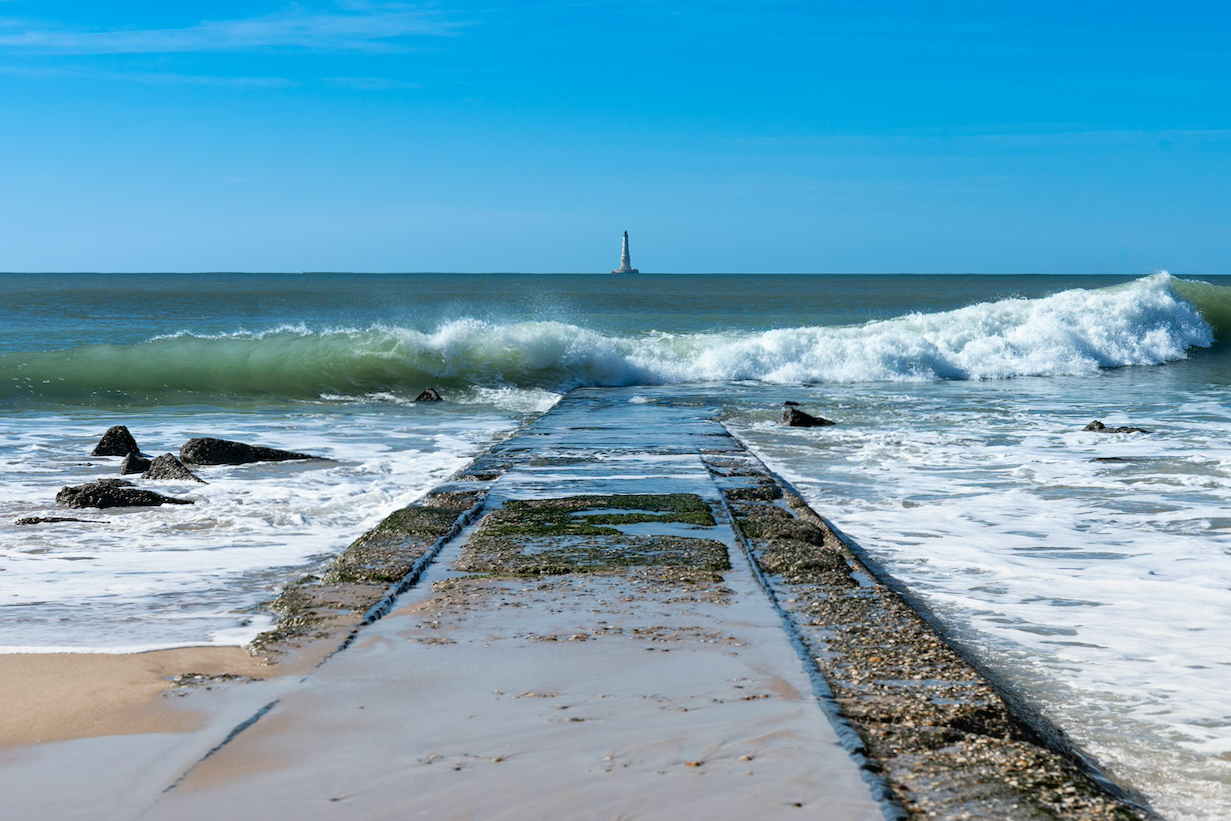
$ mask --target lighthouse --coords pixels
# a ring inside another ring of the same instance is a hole
[[[622,249],[620,263],[617,269],[612,270],[612,274],[634,274],[639,273],[638,269],[632,268],[629,253],[629,245],[628,232],[624,230],[623,235]]]

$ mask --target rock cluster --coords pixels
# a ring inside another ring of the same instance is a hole
[[[142,454],[133,436],[125,426],[117,425],[107,430],[92,452],[92,456],[123,456],[118,472],[122,475],[139,474],[142,479],[207,483],[186,467],[184,462],[197,465],[235,465],[255,462],[318,459],[322,457],[213,438],[190,439],[181,449],[181,459],[169,452],[151,460]],[[139,487],[127,480],[108,478],[81,485],[63,487],[56,495],[56,503],[72,508],[146,507],[167,504],[193,504],[194,500],[171,497]],[[24,517],[15,523],[24,525],[58,522],[89,521],[60,517]]]

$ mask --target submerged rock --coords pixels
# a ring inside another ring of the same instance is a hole
[[[1119,427],[1108,427],[1098,420],[1094,420],[1085,427],[1083,431],[1091,432],[1114,433],[1120,434],[1129,433],[1150,433],[1147,429],[1136,427],[1125,426]]]
[[[123,425],[111,427],[107,430],[91,453],[92,456],[125,456],[130,453],[140,452],[137,444],[128,429]]]
[[[143,479],[188,481],[193,481],[204,484],[208,484],[186,468],[172,453],[166,453],[155,458],[142,475]]]
[[[415,398],[414,402],[439,401],[443,401],[443,399],[439,392],[434,388],[429,387],[423,391]]]
[[[173,498],[152,491],[139,488],[129,481],[118,479],[104,479],[84,485],[63,487],[56,496],[56,502],[72,508],[99,508],[124,507],[157,506],[164,504],[194,504],[192,500]]]
[[[19,526],[40,524],[47,523],[71,523],[75,522],[82,523],[106,523],[105,521],[97,520],[86,520],[68,517],[25,517],[16,520],[14,524]]]
[[[252,445],[234,441],[212,438],[193,438],[183,445],[180,450],[180,458],[184,464],[205,465],[235,465],[266,461],[309,460],[324,458],[311,455]]]
[[[119,474],[124,475],[143,473],[150,467],[152,461],[135,452],[130,452],[125,457],[120,466]]]
[[[821,417],[814,416],[805,412],[794,406],[787,406],[784,410],[780,420],[781,424],[794,427],[832,426],[837,423]]]

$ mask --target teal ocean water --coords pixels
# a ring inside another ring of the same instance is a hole
[[[234,274],[0,274],[0,647],[10,651],[109,650],[244,641],[266,624],[254,606],[387,513],[408,502],[573,387],[618,386],[637,399],[696,394],[719,402],[727,426],[917,595],[982,663],[1024,691],[1117,777],[1143,791],[1168,818],[1221,819],[1231,798],[1231,370],[1231,277],[885,276],[709,276]],[[221,436],[331,456],[329,463],[208,469],[206,485],[160,488],[198,501],[175,509],[73,512],[95,523],[17,526],[19,517],[61,515],[53,500],[58,488],[116,474],[118,460],[88,456],[102,431],[125,423],[149,455],[174,451],[190,436]],[[825,429],[787,429],[775,422],[787,398],[840,423]],[[1084,432],[1092,419],[1150,430],[1129,436]],[[440,388],[448,403],[411,402],[428,385]]]

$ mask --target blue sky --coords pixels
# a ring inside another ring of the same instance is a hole
[[[618,263],[620,232],[629,229],[635,266],[662,272],[1011,272],[1145,274],[1163,268],[1182,274],[1231,272],[1231,5],[1209,2],[726,2],[338,2],[250,0],[193,4],[0,0],[0,270],[47,271],[605,271]]]

